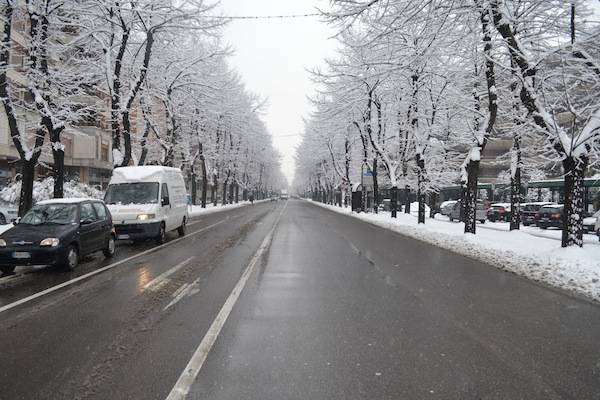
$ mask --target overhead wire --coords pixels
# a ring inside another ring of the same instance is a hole
[[[264,16],[256,15],[248,15],[228,16],[224,15],[220,16],[218,15],[214,16],[210,16],[210,18],[220,19],[235,20],[247,20],[270,19],[286,19],[303,18],[319,16],[322,15],[319,13],[308,13],[304,14],[279,15],[262,15]]]

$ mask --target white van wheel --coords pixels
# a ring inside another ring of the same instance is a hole
[[[177,230],[180,237],[181,237],[185,236],[186,232],[186,218],[184,218],[182,222],[182,224]]]

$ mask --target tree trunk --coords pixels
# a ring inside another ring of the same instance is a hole
[[[213,183],[211,187],[211,201],[216,208],[217,205],[217,200],[218,180],[217,176],[213,174]]]
[[[410,206],[410,187],[407,185],[406,184],[404,191],[404,196],[403,200],[404,204],[404,213],[406,214],[410,214],[411,211]]]
[[[137,165],[141,166],[145,165],[148,152],[147,144],[148,138],[150,131],[150,127],[148,122],[146,122],[146,127],[145,127],[143,135],[140,141],[141,152]]]
[[[235,185],[235,202],[236,204],[239,203],[239,185],[237,182]]]
[[[235,183],[233,183],[229,185],[229,193],[228,202],[229,204],[233,204],[234,198],[235,187]]]
[[[584,187],[584,174],[587,167],[587,159],[575,158],[570,156],[563,159],[564,179],[564,207],[562,217],[563,230],[562,231],[562,247],[566,247],[574,245],[581,247],[583,246],[583,217],[584,207],[583,203]]]
[[[32,207],[33,203],[33,185],[34,181],[35,167],[37,162],[37,158],[36,161],[28,160],[21,160],[22,173],[21,186],[19,201],[19,207],[18,214],[20,218]]]
[[[207,191],[208,181],[206,176],[204,175],[203,174],[202,181],[201,201],[201,208],[206,208],[207,198]]]
[[[247,201],[248,199],[248,189],[246,188],[244,188],[242,192],[242,199],[243,201]]]
[[[376,156],[373,161],[373,169],[372,173],[373,177],[373,187],[374,193],[373,197],[374,201],[373,207],[374,209],[374,213],[378,213],[379,198],[378,181],[378,159]]]
[[[425,203],[426,199],[424,187],[425,185],[425,160],[418,155],[416,162],[418,168],[417,177],[417,190],[418,212],[418,224],[425,224]]]
[[[511,170],[511,200],[510,223],[510,230],[519,230],[521,221],[520,211],[521,207],[521,163],[520,140],[516,135],[514,141],[514,150],[515,154],[513,154],[514,160],[512,160],[514,170]]]
[[[418,224],[425,224],[425,211],[426,195],[423,189],[419,187],[417,195],[418,205]]]
[[[223,206],[227,204],[227,180],[226,178],[223,182],[222,191],[222,201],[221,201]]]
[[[60,142],[53,142],[52,150],[53,156],[53,168],[54,190],[53,194],[54,198],[64,198],[64,178],[65,174],[64,165],[64,150]]]
[[[459,221],[464,223],[465,219],[465,209],[466,209],[465,205],[466,193],[467,189],[466,182],[462,182],[461,184],[460,193],[460,200],[459,217]]]
[[[123,129],[121,133],[125,150],[123,155],[123,159],[120,165],[121,167],[128,166],[131,160],[131,138],[130,131],[131,127],[129,115],[129,110],[127,110],[122,113],[122,119]]]
[[[392,218],[397,218],[397,211],[398,201],[397,203],[398,197],[398,189],[396,185],[393,185],[391,189],[391,214]]]
[[[196,177],[195,169],[192,164],[191,181],[191,192],[192,204],[196,206],[197,198],[197,175]]]
[[[476,234],[476,218],[477,196],[478,177],[480,161],[470,160],[467,166],[467,185],[465,193],[464,205],[465,209],[465,216],[464,221],[465,225],[464,232]]]

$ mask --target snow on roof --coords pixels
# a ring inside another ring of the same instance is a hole
[[[122,179],[133,181],[143,180],[151,177],[158,174],[169,171],[177,172],[181,173],[180,169],[176,168],[160,166],[133,166],[129,167],[121,167],[114,169],[113,176],[117,176]]]
[[[37,204],[42,204],[40,205],[49,204],[71,204],[80,203],[86,201],[99,201],[98,199],[88,198],[54,198],[56,199],[43,200],[36,203]]]

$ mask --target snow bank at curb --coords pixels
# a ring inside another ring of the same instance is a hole
[[[560,248],[560,243],[553,239],[533,236],[526,233],[517,231],[509,232],[497,230],[480,229],[476,235],[463,234],[463,224],[451,224],[428,219],[426,225],[418,225],[414,217],[400,213],[395,221],[388,214],[354,214],[350,210],[315,202],[311,203],[370,223],[469,257],[477,259],[507,271],[566,290],[600,301],[600,244],[588,244],[583,248]]]
[[[206,208],[196,205],[188,207],[188,214],[190,218],[197,217],[203,215],[211,214],[223,211],[230,210],[243,207],[252,204],[248,201],[240,201],[242,202],[231,204],[214,206],[213,204],[207,204]],[[269,199],[256,201],[253,203],[256,204],[264,202],[269,201]]]

